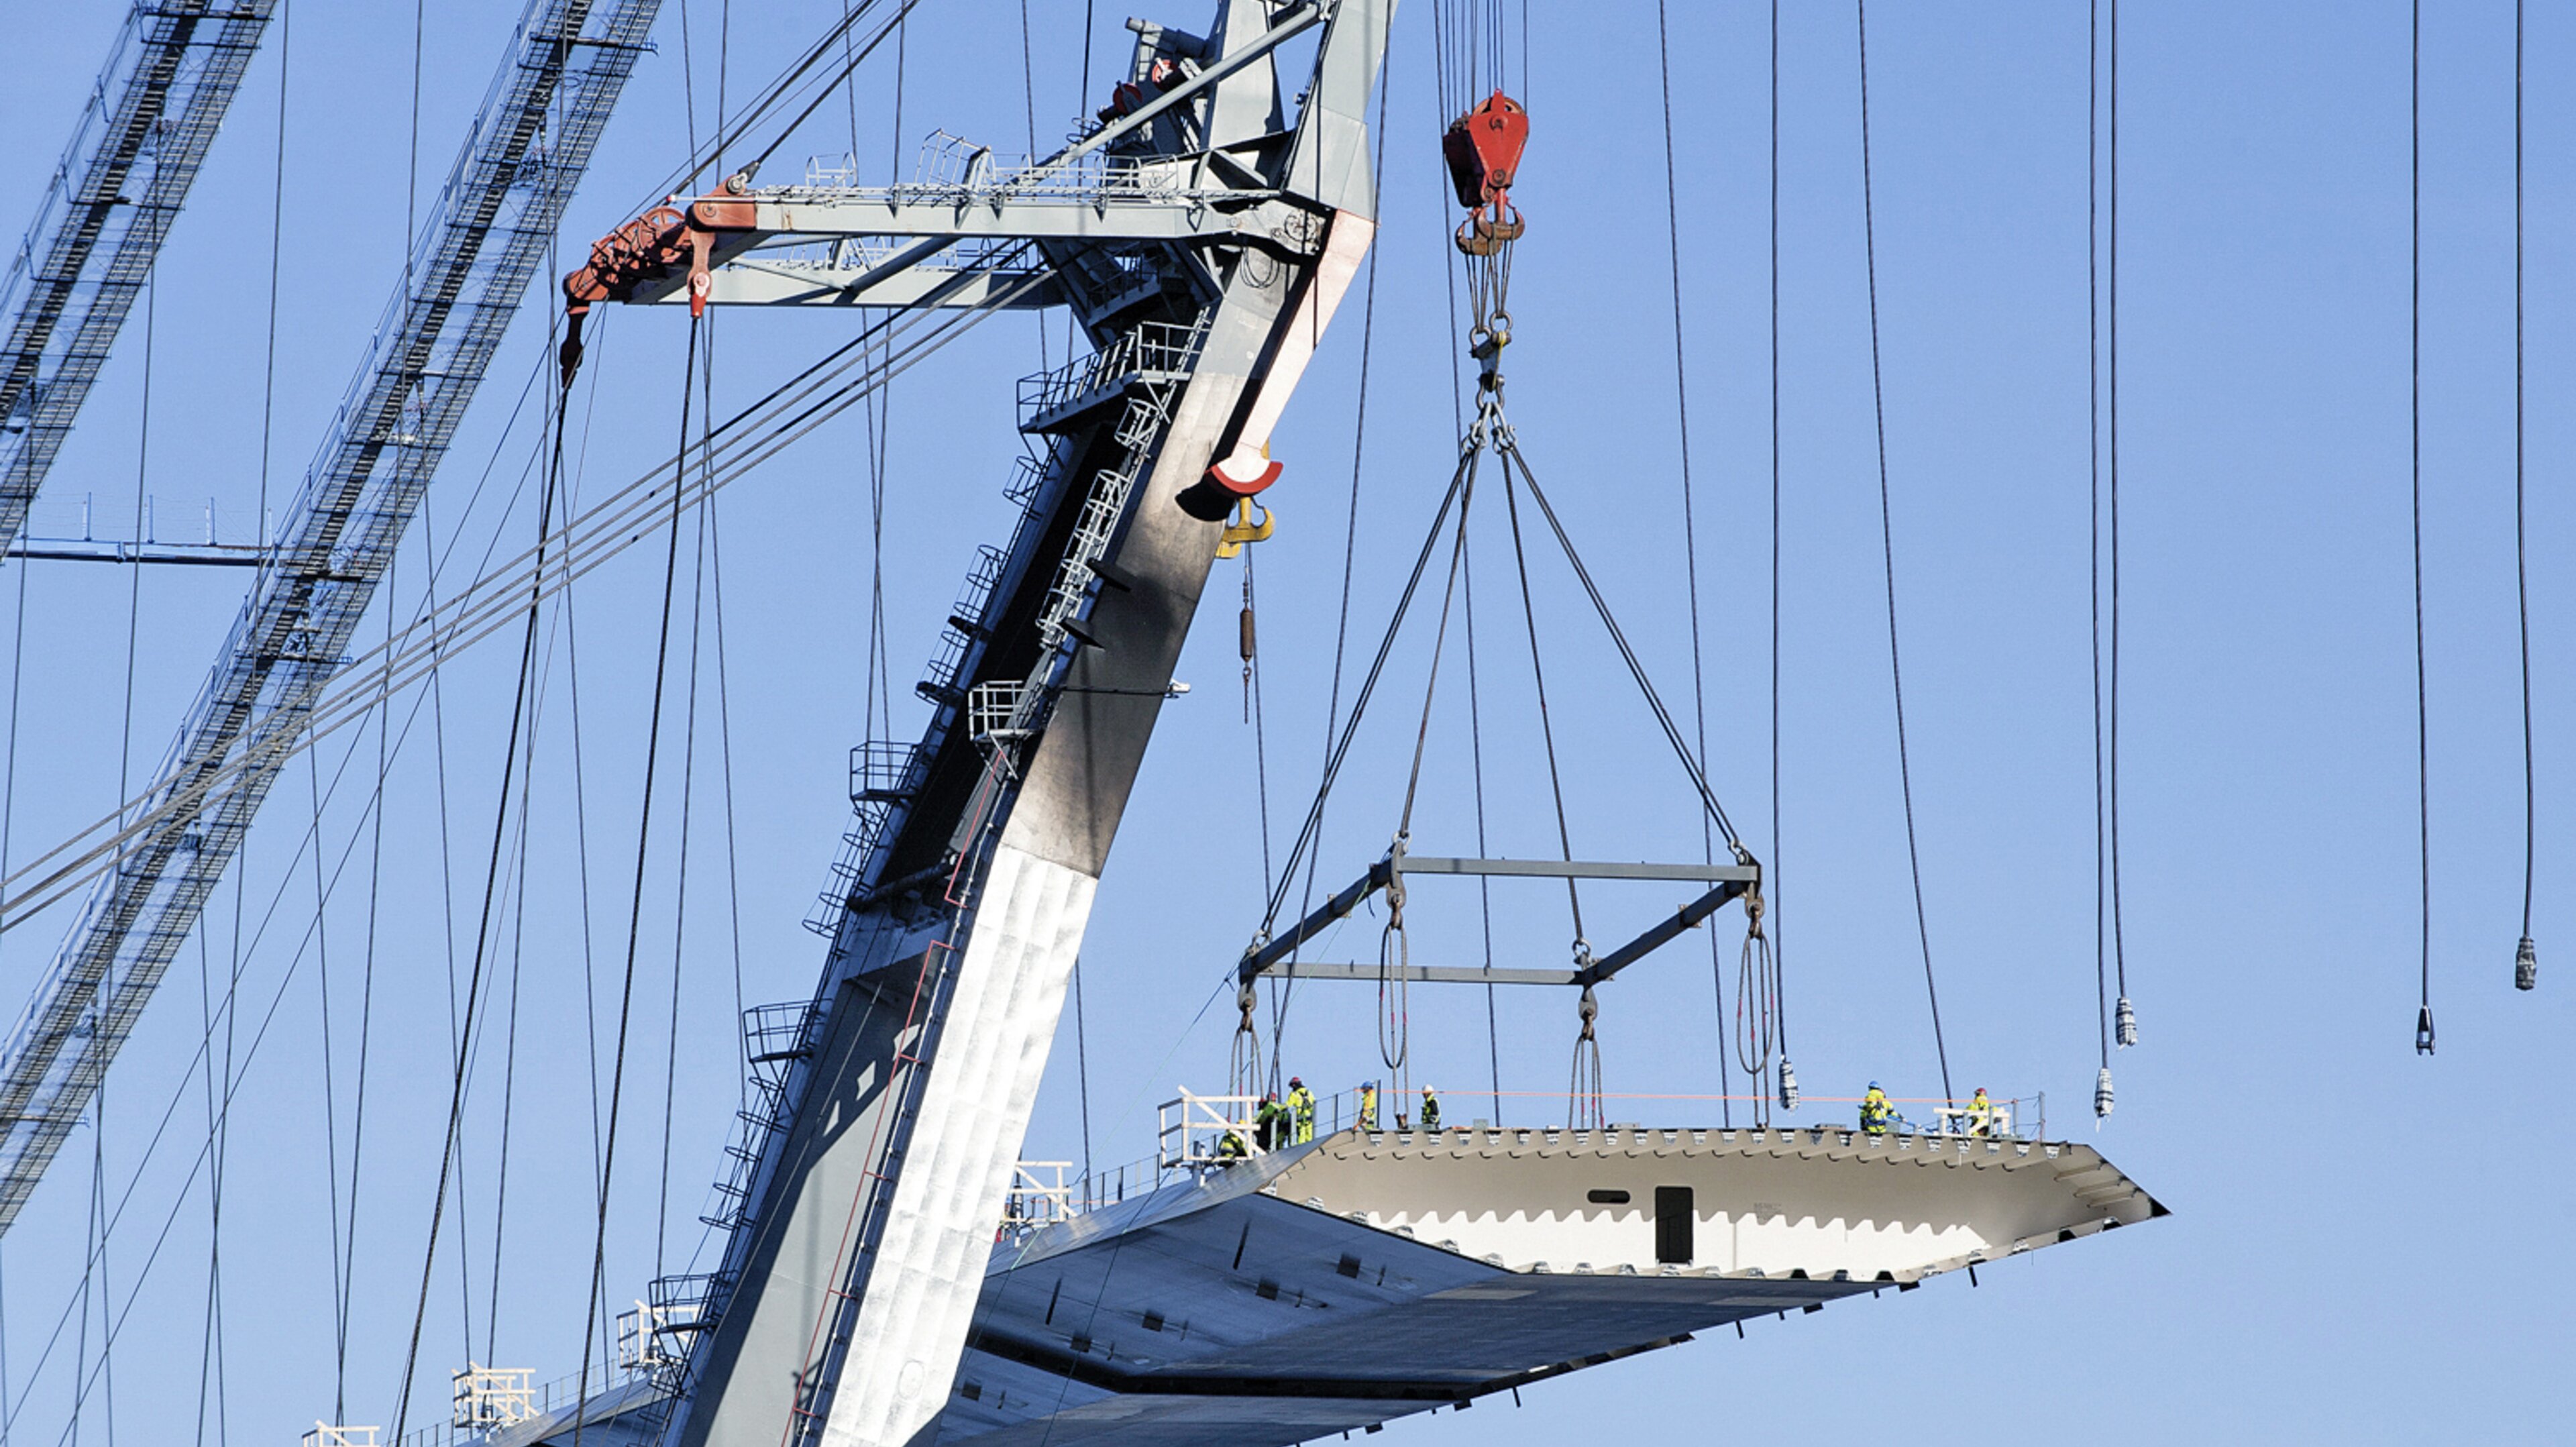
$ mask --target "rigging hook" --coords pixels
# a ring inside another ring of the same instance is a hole
[[[1402,869],[1408,838],[1400,832],[1391,843],[1387,862],[1388,880],[1385,889],[1388,905],[1388,920],[1382,931],[1379,954],[1379,1011],[1377,1025],[1382,1061],[1394,1076],[1399,1095],[1404,1085],[1402,1074],[1409,1058],[1409,996],[1410,970],[1409,940],[1404,915],[1407,894]]]
[[[1598,1001],[1593,987],[1588,984],[1582,990],[1578,1003],[1579,1033],[1575,1044],[1569,1087],[1569,1129],[1598,1128],[1606,1124],[1602,1088],[1601,1054],[1595,1026],[1598,1014]],[[1578,959],[1589,963],[1589,949],[1578,949]]]
[[[1236,498],[1233,518],[1222,529],[1216,555],[1220,560],[1237,557],[1247,545],[1268,540],[1275,531],[1276,521],[1274,512],[1264,505],[1256,504],[1250,496]]]

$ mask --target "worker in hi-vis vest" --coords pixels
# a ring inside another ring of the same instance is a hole
[[[1991,1134],[1994,1120],[1994,1109],[1986,1088],[1980,1087],[1975,1091],[1967,1116],[1968,1130],[1971,1135],[1982,1137]]]
[[[1893,1112],[1892,1106],[1878,1082],[1872,1080],[1860,1106],[1861,1128],[1865,1134],[1884,1136],[1888,1131]]]
[[[1421,1090],[1422,1100],[1420,1122],[1421,1128],[1427,1131],[1440,1129],[1441,1123],[1441,1109],[1433,1089],[1426,1085]]]
[[[1379,1130],[1377,1089],[1374,1081],[1362,1083],[1359,1088],[1358,1115],[1358,1128],[1364,1131],[1374,1131]]]
[[[1291,1076],[1287,1102],[1293,1118],[1293,1143],[1302,1144],[1311,1142],[1315,1139],[1317,1104],[1314,1095],[1303,1083],[1301,1078]]]

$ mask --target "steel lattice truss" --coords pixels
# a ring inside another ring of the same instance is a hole
[[[6,344],[0,344],[0,550],[17,537],[30,506],[152,268],[268,24],[276,0],[168,0],[132,8],[1,287],[0,314],[7,316]]]
[[[413,250],[408,285],[395,294],[280,532],[278,559],[262,573],[139,814],[203,790],[212,797],[136,838],[92,892],[0,1057],[0,1231],[12,1222],[87,1103],[233,855],[322,688],[333,674],[554,232],[657,12],[659,0],[532,0]],[[220,792],[205,787],[228,763],[257,758]]]

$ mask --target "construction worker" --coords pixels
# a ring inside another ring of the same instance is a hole
[[[1887,1135],[1894,1112],[1891,1103],[1884,1094],[1879,1082],[1872,1081],[1860,1106],[1861,1127],[1864,1133],[1873,1136]]]
[[[1255,1119],[1255,1138],[1261,1150],[1267,1152],[1277,1149],[1284,1144],[1289,1128],[1289,1112],[1281,1103],[1276,1091],[1266,1092],[1257,1109]]]
[[[1317,1105],[1315,1097],[1299,1078],[1292,1076],[1287,1101],[1293,1120],[1293,1144],[1306,1144],[1315,1139]]]
[[[1216,1148],[1216,1159],[1222,1163],[1231,1163],[1245,1159],[1249,1154],[1247,1146],[1241,1134],[1229,1128],[1222,1136]]]
[[[1422,1087],[1421,1128],[1427,1131],[1437,1131],[1441,1125],[1441,1113],[1439,1103],[1432,1088],[1427,1085]]]
[[[1968,1134],[1983,1138],[1991,1134],[1994,1120],[1994,1108],[1985,1088],[1979,1087],[1975,1092],[1967,1113]]]
[[[1361,1083],[1359,1090],[1358,1113],[1358,1128],[1364,1131],[1377,1131],[1379,1127],[1377,1086],[1374,1081]]]

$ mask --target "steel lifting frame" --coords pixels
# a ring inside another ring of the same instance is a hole
[[[93,889],[0,1057],[0,1231],[12,1222],[90,1098],[222,874],[323,686],[342,667],[344,650],[537,268],[643,43],[660,0],[531,0],[413,250],[408,289],[397,288],[279,534],[276,563],[262,571],[141,812],[201,788],[233,759],[260,759],[220,792],[137,838]]]
[[[0,551],[11,544],[152,267],[269,22],[276,0],[149,0],[132,6],[26,236],[0,285],[0,315],[7,318],[6,341],[0,344]]]
[[[1490,859],[1417,856],[1393,852],[1283,933],[1248,950],[1236,972],[1243,987],[1268,973],[1281,972],[1299,979],[1376,981],[1394,976],[1420,982],[1447,983],[1572,985],[1590,989],[1712,916],[1729,901],[1760,889],[1761,872],[1759,864],[1679,864]],[[1713,886],[1611,952],[1567,970],[1489,969],[1470,967],[1416,966],[1399,969],[1371,964],[1323,963],[1294,960],[1295,950],[1346,917],[1369,897],[1393,884],[1398,877],[1420,875],[1707,882]]]

